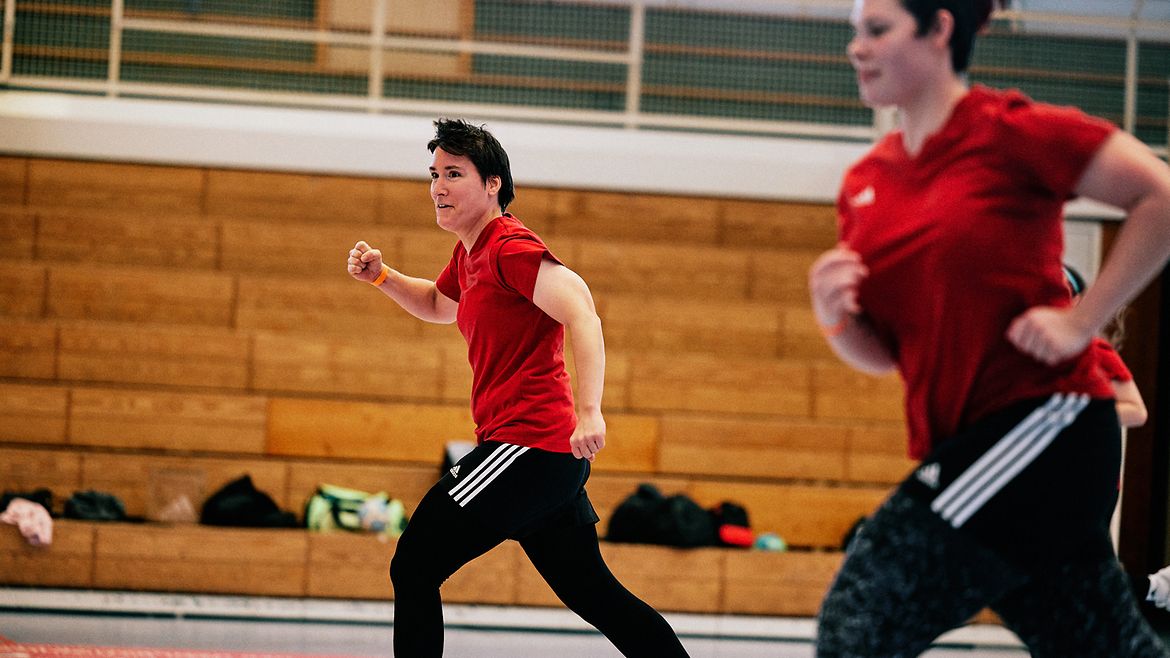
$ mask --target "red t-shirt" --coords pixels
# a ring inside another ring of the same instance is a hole
[[[1095,337],[1092,342],[1090,347],[1096,354],[1098,367],[1103,375],[1108,381],[1127,382],[1133,381],[1133,375],[1112,345],[1103,338]]]
[[[468,357],[473,373],[471,407],[478,441],[494,440],[558,452],[570,452],[569,440],[577,422],[569,379],[564,360],[564,327],[533,304],[532,297],[541,261],[545,258],[560,263],[537,235],[508,213],[487,223],[470,252],[457,242],[451,260],[436,280],[438,291],[458,303],[457,324],[468,344]]]
[[[1097,371],[1092,350],[1051,368],[1018,351],[1004,336],[1011,321],[1033,305],[1066,306],[1070,303],[1061,268],[1063,204],[1071,197],[1089,161],[1116,127],[1075,110],[1034,103],[1022,94],[974,86],[956,106],[945,124],[912,159],[905,151],[899,131],[889,134],[847,172],[838,200],[840,238],[861,255],[871,274],[860,284],[859,304],[896,361],[906,389],[905,405],[911,458],[922,458],[939,442],[980,418],[1020,400],[1060,392],[1082,392],[1101,399],[1113,396],[1108,382]]]

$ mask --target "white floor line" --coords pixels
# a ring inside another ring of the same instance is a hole
[[[394,603],[385,601],[319,599],[143,592],[0,587],[0,610],[127,615],[161,615],[234,619],[260,619],[315,622],[342,622],[391,625]],[[815,635],[815,620],[806,618],[680,613],[663,613],[674,629],[683,636],[754,639],[811,640]],[[517,629],[555,631],[587,631],[592,628],[569,610],[555,608],[454,604],[444,604],[445,621],[451,627]],[[1014,635],[1002,627],[991,625],[972,625],[946,633],[937,643],[992,648],[1018,648],[1022,646]]]

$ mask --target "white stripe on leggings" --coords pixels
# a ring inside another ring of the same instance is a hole
[[[528,447],[509,444],[503,444],[498,447],[474,469],[468,475],[466,479],[459,483],[449,491],[455,501],[464,506],[469,502],[490,483],[518,457],[529,449]]]
[[[1042,406],[1035,410],[974,463],[932,502],[932,509],[955,527],[960,527],[989,500],[1048,447],[1058,434],[1074,422],[1078,414],[1088,405],[1089,396],[1081,394],[1071,395],[1057,394]]]

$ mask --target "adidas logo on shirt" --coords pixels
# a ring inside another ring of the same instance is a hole
[[[933,489],[938,489],[941,468],[938,463],[930,463],[918,468],[915,474],[916,478],[924,484]]]
[[[850,204],[854,207],[857,208],[873,205],[876,200],[876,193],[873,186],[869,185],[860,192],[849,199]]]
[[[457,464],[450,469],[449,470],[450,474],[454,477],[457,477],[459,472],[460,468],[458,464]]]

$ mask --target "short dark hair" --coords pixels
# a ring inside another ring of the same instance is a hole
[[[428,149],[433,154],[437,147],[450,154],[469,158],[486,185],[487,178],[497,176],[502,180],[498,198],[502,212],[515,199],[515,191],[507,154],[497,139],[482,126],[475,126],[461,119],[450,119],[440,118],[434,122],[436,136],[426,144]]]
[[[902,0],[902,6],[915,17],[917,25],[917,36],[923,36],[934,27],[938,10],[948,11],[954,17],[954,29],[950,41],[952,56],[952,68],[957,73],[963,73],[968,69],[977,33],[987,24],[995,5],[1006,8],[1009,0]]]

